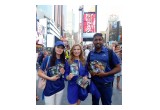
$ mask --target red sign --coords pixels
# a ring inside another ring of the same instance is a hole
[[[86,33],[95,33],[96,31],[96,14],[94,13],[84,13],[83,20],[83,32]]]

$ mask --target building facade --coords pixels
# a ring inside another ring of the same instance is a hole
[[[61,5],[36,5],[36,24],[37,24],[41,25],[44,29],[43,37],[43,41],[41,45],[43,45],[45,47],[53,47],[56,41],[60,40],[64,33],[63,32],[63,27],[64,29],[63,22],[63,6]]]

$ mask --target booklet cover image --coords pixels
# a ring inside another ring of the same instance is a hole
[[[60,73],[60,69],[63,68],[64,68],[64,64],[58,64],[55,66],[53,66],[49,68],[49,72],[51,77],[57,75],[61,76],[63,74]]]
[[[89,84],[89,80],[82,79],[84,78],[81,76],[76,80],[78,81],[76,81],[78,85],[85,89]]]
[[[104,72],[105,70],[106,65],[103,63],[99,61],[95,60],[91,62],[90,63],[90,69],[91,71],[96,73],[100,72]]]
[[[72,73],[74,75],[79,75],[78,66],[78,64],[76,63],[72,63],[70,66],[70,73]]]

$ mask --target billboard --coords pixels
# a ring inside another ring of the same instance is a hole
[[[83,33],[95,33],[96,31],[96,13],[94,12],[86,12],[85,14],[84,12],[83,19]]]
[[[45,29],[43,25],[41,25],[38,21],[37,24],[37,31],[36,40],[36,44],[43,45],[44,45],[45,39],[44,41],[44,37]]]

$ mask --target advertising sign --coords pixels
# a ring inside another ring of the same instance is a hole
[[[39,22],[37,22],[37,33],[36,40],[36,44],[43,45],[45,45],[46,40],[44,39],[46,31],[45,32],[45,27]]]
[[[84,13],[83,20],[83,33],[95,33],[96,31],[96,16],[95,12],[87,12],[89,13]]]

